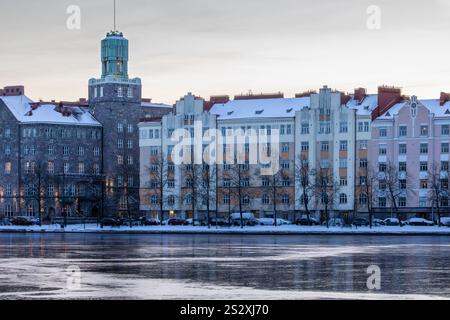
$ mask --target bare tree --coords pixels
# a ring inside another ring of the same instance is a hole
[[[374,204],[375,196],[377,191],[376,187],[377,179],[376,175],[373,169],[368,164],[364,167],[359,175],[359,179],[357,187],[358,205],[362,207],[367,209],[369,216],[369,220],[370,228],[373,228]]]
[[[183,166],[184,168],[184,174],[186,185],[186,189],[188,192],[183,196],[184,200],[191,206],[192,216],[192,222],[194,226],[195,224],[198,206],[198,196],[200,189],[200,179],[202,172],[201,165],[197,165],[192,160],[191,163]]]
[[[209,229],[211,224],[211,217],[211,210],[212,204],[216,203],[216,193],[217,195],[216,186],[216,169],[217,171],[216,164],[212,166],[204,163],[201,169],[200,178],[201,180],[199,184],[199,188],[198,192],[200,197],[202,201],[202,205],[206,205],[207,219],[207,223]],[[216,214],[217,212],[217,204],[216,206]]]
[[[150,179],[148,187],[152,192],[156,192],[157,203],[159,211],[159,219],[161,225],[165,217],[164,216],[165,190],[168,184],[169,175],[171,171],[169,168],[172,164],[169,164],[166,160],[167,158],[163,152],[158,152],[158,155],[151,155],[150,162],[150,167],[146,169],[149,171],[149,175]]]
[[[399,171],[397,167],[393,163],[388,162],[385,166],[384,170],[380,170],[381,175],[380,179],[380,183],[382,183],[385,185],[385,189],[391,206],[391,212],[393,212],[400,221],[399,209],[398,211],[399,202],[399,198],[404,195],[408,187],[408,183],[406,180],[406,185],[402,185],[402,184],[399,178]]]
[[[311,224],[311,220],[310,215],[311,215],[310,208],[310,204],[314,198],[315,188],[315,182],[314,180],[315,172],[311,171],[309,167],[309,163],[306,156],[300,156],[299,162],[296,166],[295,171],[296,169],[296,178],[297,184],[301,187],[300,202],[302,204],[306,214],[308,222],[308,224]]]
[[[238,207],[240,215],[240,225],[242,229],[244,226],[243,209],[245,205],[243,200],[250,197],[252,193],[248,184],[250,176],[249,175],[249,169],[247,164],[238,164],[236,160],[233,165],[230,165],[230,169],[225,177],[229,179],[230,187],[229,192],[238,200]]]
[[[433,163],[430,169],[428,175],[429,179],[428,181],[430,190],[431,188],[430,199],[432,204],[433,212],[435,209],[438,217],[438,225],[441,226],[441,205],[444,199],[448,198],[449,194],[448,183],[448,172],[438,163]]]
[[[336,197],[339,191],[339,185],[334,179],[333,173],[332,169],[328,168],[322,168],[319,163],[319,168],[315,174],[315,191],[316,201],[321,203],[324,209],[326,221],[327,228],[329,228],[329,222],[330,218],[329,215],[329,211],[334,205]]]

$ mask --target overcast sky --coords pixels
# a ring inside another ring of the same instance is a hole
[[[422,98],[438,97],[440,91],[450,91],[450,0],[213,0],[119,0],[118,27],[130,41],[130,76],[143,78],[143,95],[157,101],[171,103],[189,91],[206,98],[210,95],[268,92],[284,92],[286,96],[325,85],[344,91],[351,91],[358,86],[366,87],[373,93],[380,84],[402,86],[406,94],[415,94]],[[100,41],[112,27],[112,0],[14,0],[0,0],[0,86],[22,84],[26,86],[27,95],[34,99],[68,100],[87,96],[87,79],[100,76]],[[68,16],[66,12],[68,5],[79,5],[81,12],[81,30],[69,30],[66,25]],[[381,30],[371,30],[367,28],[368,5],[378,5],[381,9]]]

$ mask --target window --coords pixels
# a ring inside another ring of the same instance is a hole
[[[119,97],[123,97],[123,88],[119,86],[117,89],[117,96]]]
[[[364,132],[369,132],[370,130],[370,123],[368,122],[364,122]]]
[[[423,208],[427,207],[427,198],[425,197],[420,197],[419,200],[419,207]]]
[[[387,206],[387,202],[385,197],[379,197],[378,200],[379,207],[385,208]]]
[[[85,167],[84,163],[79,163],[78,166],[78,174],[82,175],[83,174],[85,173]]]
[[[428,144],[426,143],[421,143],[420,146],[420,153],[423,154],[428,154]]]
[[[340,195],[340,204],[347,204],[348,200],[347,195],[343,193],[341,194]]]
[[[385,128],[379,128],[379,137],[387,137],[387,129]]]
[[[309,124],[305,123],[307,124],[302,124],[301,129],[301,133],[302,135],[306,135],[309,134]]]
[[[65,174],[69,174],[69,170],[70,168],[69,163],[64,163],[63,168],[63,173]]]
[[[263,178],[262,181],[262,186],[265,187],[269,187],[270,185],[270,180],[267,178]]]
[[[8,196],[12,196],[12,185],[8,183],[7,185],[6,183],[5,190],[5,195]]]
[[[78,149],[78,155],[80,156],[84,156],[85,152],[85,148],[83,146],[79,146]]]
[[[128,132],[129,133],[133,133],[134,129],[133,125],[132,124],[128,124],[127,128]]]
[[[288,194],[284,194],[282,198],[282,204],[287,205],[291,204],[290,203],[290,198]]]
[[[329,151],[329,142],[321,142],[321,151]]]
[[[127,186],[130,187],[134,187],[134,178],[133,176],[129,176],[127,182]]]
[[[290,179],[288,178],[283,178],[282,182],[282,186],[285,187],[289,187],[290,185]]]
[[[447,136],[450,135],[450,125],[442,125],[441,129],[441,133],[443,136]]]
[[[449,143],[442,143],[441,146],[441,153],[447,154],[448,152],[449,154]]]
[[[343,169],[347,168],[348,167],[347,164],[347,159],[345,159],[341,158],[339,162],[340,168]]]
[[[6,162],[4,168],[5,175],[6,174],[11,174],[12,166],[11,162]]]
[[[281,163],[282,170],[283,169],[289,169],[290,167],[290,162],[287,160],[283,160]]]
[[[150,201],[152,205],[157,205],[158,203],[158,196],[156,195],[152,195]]]
[[[441,171],[449,171],[449,161],[441,161]]]
[[[118,176],[117,177],[117,185],[120,189],[121,188],[124,186],[124,177],[120,175]]]
[[[301,151],[304,152],[309,151],[309,142],[301,142]]]
[[[286,131],[286,129],[285,125],[280,125],[280,135],[285,135]]]
[[[122,133],[123,132],[123,128],[124,128],[122,123],[118,123],[117,125],[117,129],[118,133]]]
[[[134,160],[133,156],[129,156],[128,155],[127,160],[128,165],[133,165],[134,164]]]
[[[104,95],[104,88],[102,85],[100,88],[100,97],[103,97]]]
[[[270,203],[270,199],[268,195],[266,194],[264,194],[262,198],[262,204],[265,205],[269,205]]]
[[[407,203],[406,197],[399,197],[399,207],[406,207]]]
[[[248,196],[244,196],[242,200],[242,203],[245,205],[249,205],[250,203],[250,197]]]
[[[65,156],[69,156],[70,152],[70,150],[68,146],[63,146],[63,155]]]
[[[407,126],[399,126],[399,137],[406,137],[407,135]]]
[[[399,144],[399,154],[407,154],[407,145],[405,144]]]
[[[407,188],[407,183],[405,179],[400,179],[399,182],[399,186],[401,190],[406,190]]]
[[[93,167],[93,172],[95,175],[99,175],[100,173],[100,168],[99,164],[94,164]]]
[[[94,156],[96,157],[100,156],[100,148],[98,147],[94,147],[93,152]]]
[[[428,172],[428,162],[420,162],[420,172]]]
[[[420,180],[420,189],[428,189],[428,180]]]
[[[340,186],[346,186],[348,185],[348,181],[347,177],[340,177]]]
[[[385,163],[379,163],[379,172],[386,172],[387,170],[387,164]]]
[[[366,140],[361,140],[359,143],[359,149],[362,150],[367,150],[368,148],[368,141]]]
[[[230,195],[228,194],[224,194],[223,199],[223,204],[227,205],[230,204]]]
[[[283,143],[282,148],[282,152],[285,153],[289,152],[290,148],[290,147],[289,143]]]
[[[363,193],[359,195],[359,204],[362,206],[364,206],[368,204],[368,196],[364,193]]]
[[[379,147],[379,155],[386,155],[387,153],[387,145],[385,144],[380,144]]]
[[[123,157],[122,155],[117,155],[117,164],[119,165],[123,165],[124,162]]]
[[[49,197],[53,197],[54,195],[54,186],[55,185],[51,184],[47,186],[47,196]]]
[[[5,130],[5,138],[10,138],[11,136],[11,129],[7,128]]]
[[[358,122],[358,132],[363,132],[364,127],[363,122]]]
[[[50,174],[54,174],[54,162],[52,161],[48,161],[47,168],[47,172]]]
[[[53,145],[49,145],[48,148],[48,154],[50,155],[54,155],[55,153],[55,146]]]
[[[341,122],[340,125],[340,133],[347,133],[348,131],[348,122]]]
[[[293,134],[292,133],[292,125],[287,125],[286,133],[289,135]]]
[[[399,162],[399,172],[407,172],[407,163],[405,162]]]
[[[428,126],[426,125],[422,125],[420,128],[420,135],[423,137],[427,137],[428,135]]]
[[[12,206],[10,204],[6,204],[4,208],[4,215],[7,217],[12,217],[13,215]]]
[[[344,140],[346,141],[340,141],[340,151],[347,151],[348,149],[348,141]]]
[[[127,97],[130,98],[134,97],[133,96],[133,89],[132,87],[128,87],[127,93]]]
[[[129,149],[133,149],[133,141],[132,140],[128,140],[127,143],[127,148]]]
[[[368,160],[366,159],[360,159],[360,168],[367,168],[368,164]]]
[[[168,188],[172,189],[175,188],[175,180],[171,179],[170,180],[169,179],[167,183],[168,187]]]

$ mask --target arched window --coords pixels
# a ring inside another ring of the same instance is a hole
[[[364,193],[362,193],[361,195],[360,193],[359,200],[360,205],[367,205],[368,201],[368,196]]]

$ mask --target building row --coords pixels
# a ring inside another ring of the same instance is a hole
[[[27,97],[23,86],[9,86],[0,91],[0,216],[39,216],[44,222],[63,217],[75,219],[84,218],[99,219],[106,216],[139,216],[160,217],[179,216],[185,218],[203,219],[209,214],[225,217],[232,212],[251,212],[260,217],[282,217],[293,220],[301,214],[309,213],[323,219],[326,214],[345,216],[372,212],[381,217],[394,214],[415,215],[430,217],[436,213],[449,214],[449,192],[450,94],[442,93],[439,99],[424,100],[403,95],[400,88],[381,86],[373,95],[360,87],[350,94],[324,87],[317,91],[303,92],[290,99],[282,94],[251,94],[234,96],[214,96],[207,100],[189,93],[172,105],[159,104],[143,98],[141,79],[128,77],[128,42],[120,32],[112,31],[102,40],[101,51],[102,76],[88,81],[88,98],[73,102],[33,101]]]

